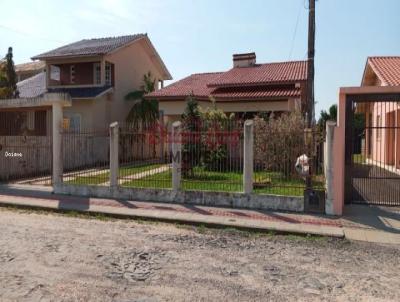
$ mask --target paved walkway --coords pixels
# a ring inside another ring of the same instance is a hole
[[[169,164],[167,165],[163,165],[159,167],[149,170],[144,171],[122,176],[122,178],[120,175],[119,183],[120,185],[131,181],[132,180],[136,180],[141,179],[146,177],[164,172],[165,172],[171,169],[170,165]],[[109,186],[110,182],[109,181],[102,183],[98,185],[105,186]]]
[[[136,201],[78,197],[52,194],[50,187],[35,187],[34,191],[31,186],[9,185],[0,187],[0,204],[67,210],[72,210],[101,213],[130,217],[138,217],[181,222],[265,230],[287,233],[309,234],[338,237],[345,237],[349,239],[389,244],[400,244],[400,209],[377,209],[364,206],[348,207],[344,217],[339,218],[320,215],[301,214],[265,211],[223,208]]]

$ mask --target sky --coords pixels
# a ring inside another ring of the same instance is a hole
[[[307,55],[308,0],[133,0],[73,0],[65,1],[43,0],[16,0],[12,1],[0,0],[2,11],[7,13],[0,17],[0,52],[6,53],[9,46],[13,47],[15,64],[29,61],[32,56],[81,39],[114,36],[138,33],[147,33],[172,75],[175,81],[194,73],[201,72],[224,71],[232,68],[232,54],[255,51],[258,63],[276,62],[291,60],[305,60]],[[315,85],[316,114],[337,102],[339,87],[346,86],[359,86],[367,57],[377,55],[400,55],[400,0],[318,0],[316,4]]]

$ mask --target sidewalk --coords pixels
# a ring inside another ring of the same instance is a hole
[[[179,222],[262,230],[273,231],[285,233],[308,234],[337,237],[372,242],[394,244],[400,244],[400,225],[395,224],[400,221],[395,211],[391,217],[393,228],[382,229],[374,221],[373,211],[363,214],[355,209],[346,216],[341,218],[318,215],[285,213],[279,212],[237,209],[211,207],[148,202],[93,198],[58,195],[51,194],[52,187],[35,187],[33,191],[31,186],[13,185],[0,186],[0,203],[4,205],[24,206],[64,210],[72,210],[108,214],[127,217],[137,217]],[[398,232],[395,230],[399,226]]]

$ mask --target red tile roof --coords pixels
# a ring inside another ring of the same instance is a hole
[[[217,99],[231,99],[235,100],[275,98],[293,97],[300,96],[301,92],[299,88],[295,88],[295,82],[307,80],[307,61],[294,61],[292,62],[284,62],[278,63],[260,64],[250,67],[241,67],[233,68],[226,72],[204,73],[194,74],[172,84],[164,88],[147,95],[148,98],[156,98],[160,100],[167,99],[181,99],[186,97],[191,94],[196,97],[206,99],[213,96]]]
[[[196,97],[201,98],[208,98],[211,94],[214,89],[207,86],[210,81],[212,81],[222,73],[220,71],[215,73],[205,73],[193,74],[166,87],[162,89],[156,91],[146,96],[149,97],[160,98],[184,98],[191,94]]]
[[[293,85],[288,85],[284,86],[279,86],[275,87],[271,86],[258,86],[248,87],[244,89],[242,88],[222,88],[214,90],[211,95],[215,98],[221,100],[221,99],[236,100],[252,100],[257,99],[276,98],[297,97],[301,95],[301,90]]]
[[[384,85],[391,86],[400,86],[400,56],[383,56],[379,57],[368,57],[368,63],[381,81]]]
[[[289,62],[285,62],[261,64],[249,67],[240,67],[234,68],[222,74],[217,78],[209,83],[209,87],[225,87],[255,85],[289,82],[307,80],[307,61],[291,61]]]

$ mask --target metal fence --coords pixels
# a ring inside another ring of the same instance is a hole
[[[157,122],[142,124],[139,126],[128,123],[120,123],[119,128],[119,161],[118,184],[123,187],[144,188],[171,188],[171,181],[172,177],[171,168],[171,160],[169,155],[168,132],[168,125]]]
[[[218,191],[239,192],[243,191],[243,121],[239,120],[212,120],[184,121],[182,124],[181,136],[182,150],[182,188],[185,190],[205,190]]]
[[[48,110],[44,109],[36,110],[21,110],[15,111],[0,111],[0,182],[13,182],[23,184],[51,185],[52,155],[52,143],[51,128],[48,126],[51,125],[51,117]]]
[[[306,186],[307,175],[310,175],[312,188],[317,189],[324,190],[324,165],[323,161],[324,141],[324,133],[317,129],[307,130],[301,127],[292,129],[278,129],[276,133],[271,134],[257,129],[257,122],[255,126],[254,165],[254,181],[253,185],[255,193],[264,194],[299,196],[303,196]],[[305,164],[306,170],[302,170],[302,161],[306,161]],[[296,169],[296,163],[300,165]]]
[[[233,192],[243,192],[244,138],[244,120],[215,120],[182,121],[179,136],[172,135],[172,125],[158,122],[139,126],[120,122],[118,134],[118,186],[132,188],[172,189],[172,144],[179,144],[181,149],[180,160],[181,190]],[[306,153],[311,167],[312,181],[314,188],[324,188],[323,165],[323,134],[316,130],[309,133],[308,138],[303,128],[288,135],[275,135],[275,139],[267,136],[255,128],[254,139],[254,174],[253,179],[254,193],[295,196],[302,196],[306,187],[305,176],[298,173],[295,167],[297,158]],[[109,129],[99,131],[63,132],[64,164],[64,183],[77,185],[109,185],[110,172],[109,153]],[[307,139],[312,139],[311,144]]]
[[[375,96],[369,100],[364,96],[354,100],[350,99],[348,103],[346,122],[346,201],[354,203],[393,206],[400,206],[400,106],[395,97],[388,97],[385,99],[383,95],[380,97]]]
[[[101,130],[84,129],[74,130],[62,130],[63,167],[64,171],[63,176],[63,182],[68,184],[81,185],[109,185],[109,128],[105,128]]]

